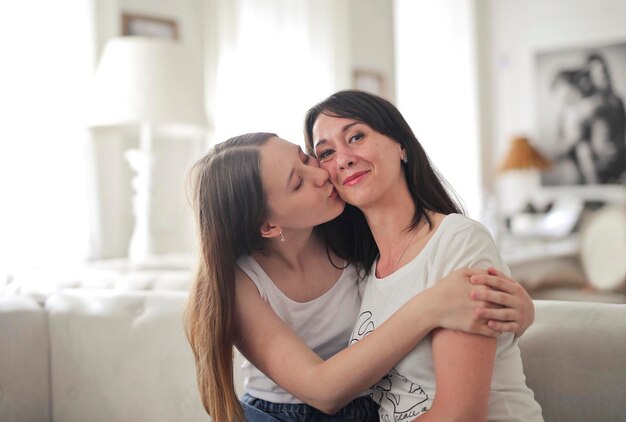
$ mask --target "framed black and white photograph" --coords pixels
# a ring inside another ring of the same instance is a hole
[[[606,185],[626,183],[626,141],[625,137],[626,119],[624,104],[626,97],[626,41],[622,43],[583,48],[541,52],[536,55],[536,77],[537,147],[552,163],[551,168],[542,174],[542,185],[547,186],[572,185]]]
[[[178,28],[177,23],[175,20],[137,14],[127,13],[122,13],[122,36],[140,36],[172,39],[174,40],[178,39]]]

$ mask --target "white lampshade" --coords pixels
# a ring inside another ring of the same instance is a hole
[[[120,37],[109,40],[105,47],[96,72],[89,126],[114,126],[148,122],[152,124],[171,123],[205,126],[206,122],[203,100],[202,72],[197,59],[185,45],[165,39],[136,37]]]

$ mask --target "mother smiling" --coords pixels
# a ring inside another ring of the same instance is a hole
[[[423,148],[398,110],[390,103],[373,95],[357,91],[341,91],[309,110],[306,119],[307,148],[317,156],[321,167],[329,172],[331,182],[348,205],[340,218],[326,225],[325,230],[332,235],[332,244],[367,244],[375,241],[374,253],[356,248],[346,250],[346,255],[370,269],[361,305],[360,322],[353,331],[351,343],[358,344],[370,335],[412,296],[436,285],[439,278],[458,268],[470,266],[480,268],[504,266],[491,237],[483,226],[460,214],[433,169]],[[418,416],[423,422],[456,420],[473,421],[542,421],[541,411],[525,381],[519,349],[513,335],[503,335],[497,339],[438,328],[394,366],[382,380],[370,387],[370,394],[380,406],[381,421],[411,420]],[[364,333],[360,329],[365,320],[372,330]],[[485,297],[496,298],[502,293],[491,292]]]
[[[407,206],[410,212],[390,212],[386,224],[397,236],[395,244],[377,246],[382,227],[371,230],[361,210],[345,204],[337,192],[358,204],[371,194],[382,205],[384,188],[393,188],[401,179],[372,177],[379,174],[404,175],[405,167],[393,156],[389,144],[372,149],[382,156],[367,155],[369,161],[352,161],[349,175],[333,165],[343,153],[339,140],[347,146],[367,143],[368,136],[381,129],[357,114],[347,117],[353,120],[334,127],[317,125],[308,140],[316,139],[323,167],[296,146],[268,133],[245,134],[219,144],[195,165],[192,172],[192,191],[200,241],[201,257],[188,304],[186,330],[195,357],[199,387],[204,407],[216,422],[246,420],[257,421],[361,421],[378,420],[378,406],[363,391],[383,377],[436,327],[495,337],[501,330],[521,334],[534,318],[532,303],[522,287],[500,272],[471,270],[453,259],[447,271],[435,276],[426,272],[410,275],[415,286],[432,286],[393,299],[395,309],[377,320],[375,330],[348,348],[349,338],[360,312],[363,287],[368,298],[370,281],[363,283],[380,253],[376,269],[380,276],[402,270],[408,258],[416,253],[415,245],[427,241],[423,215],[437,222],[440,214],[458,213],[459,209],[448,197],[434,173],[423,181],[434,184],[421,193],[419,206],[396,200],[389,204]],[[234,393],[232,372],[232,346],[236,346],[247,359],[243,366],[246,393],[240,404]],[[346,124],[364,136],[342,138]],[[385,121],[403,128],[401,116],[387,116]],[[324,106],[318,114],[328,117],[341,115]],[[495,287],[496,291],[468,283],[470,276],[476,282]],[[317,124],[318,118],[310,113],[308,123]],[[486,365],[481,370],[490,378],[490,368]],[[406,217],[419,211],[420,215],[406,221]],[[360,93],[338,94],[352,96],[369,95]],[[466,250],[455,243],[450,249]],[[355,192],[366,185],[367,191]],[[379,213],[379,222],[386,219]]]

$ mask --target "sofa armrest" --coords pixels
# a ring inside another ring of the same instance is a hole
[[[545,421],[560,421],[591,420],[604,421],[623,420],[626,410],[626,309],[624,305],[612,304],[535,300],[536,320],[519,341],[528,386],[534,391],[536,400],[541,404]]]

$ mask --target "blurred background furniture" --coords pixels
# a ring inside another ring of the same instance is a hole
[[[199,62],[194,59],[192,50],[187,46],[173,40],[132,36],[110,38],[106,44],[95,76],[90,125],[94,128],[109,128],[120,129],[130,126],[139,128],[138,149],[127,150],[125,156],[136,175],[132,182],[135,193],[132,204],[135,221],[128,251],[131,260],[140,261],[167,251],[163,249],[164,238],[172,244],[169,248],[177,248],[171,233],[162,233],[164,227],[168,227],[181,216],[177,201],[166,200],[158,195],[158,191],[165,192],[166,197],[178,199],[180,189],[179,178],[158,177],[168,168],[167,157],[156,145],[155,131],[167,129],[169,138],[181,141],[180,133],[195,133],[201,139],[207,124]]]
[[[180,259],[164,272],[151,268],[132,270],[121,261],[108,262],[108,268],[94,268],[85,272],[82,280],[75,278],[54,290],[38,291],[39,283],[25,284],[0,297],[0,420],[7,422],[129,422],[148,420],[158,422],[210,420],[202,407],[196,385],[194,362],[183,331],[183,313],[191,274]],[[626,306],[610,304],[536,300],[536,322],[519,341],[528,383],[542,407],[546,421],[587,420],[618,421],[626,414],[626,383]],[[239,368],[241,358],[238,354],[234,372],[239,394],[243,383]]]
[[[533,298],[576,301],[591,301],[615,303],[626,303],[626,207],[618,205],[603,206],[596,210],[582,213],[575,230],[565,236],[553,237],[517,237],[509,235],[501,237],[499,246],[502,256],[509,266],[512,274],[529,292]]]

